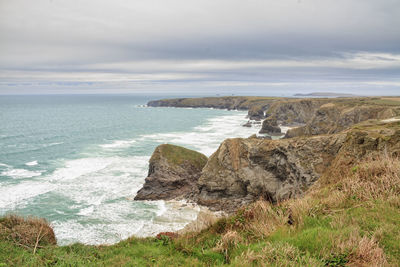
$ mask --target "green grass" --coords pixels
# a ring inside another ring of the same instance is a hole
[[[168,144],[164,144],[157,147],[150,160],[151,161],[158,160],[161,156],[167,159],[170,164],[177,165],[181,165],[186,161],[193,165],[199,169],[202,169],[207,162],[208,158],[201,153],[179,146]]]

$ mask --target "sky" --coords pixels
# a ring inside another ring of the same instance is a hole
[[[288,95],[296,93],[325,92],[350,93],[364,95],[400,95],[400,0],[172,0],[0,0],[0,94],[120,93],[226,95]]]

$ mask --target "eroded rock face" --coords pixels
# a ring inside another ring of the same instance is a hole
[[[328,175],[336,169],[342,169],[354,167],[360,159],[367,157],[379,157],[383,155],[400,156],[400,122],[385,123],[378,121],[368,121],[336,134],[277,140],[265,140],[256,138],[240,139],[226,139],[219,148],[209,159],[203,170],[198,182],[198,193],[195,199],[199,204],[208,206],[216,210],[233,211],[242,206],[261,198],[274,202],[289,198],[301,196],[309,187],[323,175],[325,179],[335,179],[334,175]]]
[[[288,138],[298,136],[309,135],[328,134],[337,133],[354,125],[363,121],[374,119],[384,119],[396,116],[400,112],[399,109],[382,106],[370,106],[370,105],[350,107],[346,106],[337,105],[333,103],[328,103],[323,105],[317,110],[308,123],[304,126],[288,130],[285,137]]]
[[[345,140],[345,134],[330,136],[313,137],[305,139],[267,140],[253,138],[247,139],[226,139],[219,148],[210,158],[203,170],[198,182],[199,192],[196,201],[200,204],[205,205],[218,210],[222,209],[227,211],[234,210],[241,206],[261,198],[269,200],[273,202],[301,195],[312,183],[316,181],[323,172],[327,168]]]
[[[312,117],[317,109],[322,105],[328,101],[327,99],[300,99],[302,100],[295,99],[297,100],[285,100],[279,101],[272,103],[266,113],[266,117],[274,120],[281,124],[288,125],[295,125],[307,123]]]
[[[183,198],[187,194],[196,189],[196,184],[203,168],[207,161],[207,157],[201,153],[181,147],[167,144],[163,144],[156,148],[149,162],[149,172],[144,185],[138,192],[134,200],[166,200]]]

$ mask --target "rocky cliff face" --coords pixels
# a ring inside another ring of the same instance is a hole
[[[326,134],[337,133],[352,126],[353,125],[371,119],[384,119],[393,117],[400,113],[400,109],[396,107],[395,108],[391,107],[372,105],[351,106],[332,103],[327,103],[318,108],[305,126],[299,127],[288,131],[285,137],[288,138],[296,136]]]
[[[161,100],[149,101],[147,105],[153,107],[181,107],[204,108],[214,108],[218,109],[239,110],[248,110],[248,115],[249,119],[254,120],[261,120],[265,118],[264,111],[268,109],[269,105],[274,102],[284,98],[268,97],[261,97],[239,96],[228,96],[226,97],[214,97],[192,98],[163,99]]]
[[[319,107],[325,103],[327,103],[328,99],[297,99],[293,100],[283,100],[272,103],[266,113],[266,117],[271,119],[275,119],[279,124],[290,125],[294,125],[303,124],[309,121]]]
[[[201,176],[198,181],[199,193],[196,200],[199,204],[209,206],[215,209],[233,210],[245,204],[260,198],[264,198],[273,202],[301,195],[322,174],[336,154],[345,140],[345,134],[332,136],[321,136],[304,139],[266,140],[252,138],[246,139],[228,139],[224,141],[216,152],[212,155],[204,168]]]
[[[196,184],[203,168],[207,161],[207,157],[201,153],[181,147],[167,144],[157,146],[149,162],[149,172],[144,185],[138,192],[134,200],[158,200],[162,199],[166,200],[183,198],[182,197],[196,189]]]
[[[298,126],[303,125],[308,122],[318,108],[329,100],[325,99],[293,99],[291,100],[283,100],[277,101],[271,104],[267,110],[265,115],[267,118],[263,122],[262,127],[259,133],[265,133],[271,135],[279,135],[281,131],[277,124],[289,126]]]
[[[293,197],[300,196],[333,164],[342,164],[345,158],[350,165],[362,158],[375,153],[384,151],[394,155],[400,155],[400,123],[382,124],[376,122],[370,125],[359,126],[337,134],[300,138],[277,140],[262,140],[254,138],[244,139],[226,139],[219,148],[209,159],[203,170],[198,182],[199,192],[195,199],[200,204],[209,206],[213,209],[231,211],[261,197],[274,202]]]

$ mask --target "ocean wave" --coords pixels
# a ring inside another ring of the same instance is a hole
[[[247,121],[244,112],[236,112],[233,114],[215,117],[208,119],[206,123],[195,127],[191,131],[185,132],[179,132],[159,133],[146,135],[142,135],[139,140],[151,140],[160,143],[170,143],[190,147],[208,156],[210,156],[219,146],[221,142],[227,138],[242,137],[247,137],[258,132],[260,126],[246,127],[241,126]]]
[[[43,143],[42,147],[49,147],[63,144],[65,142],[52,142],[54,143],[44,144]]]
[[[6,176],[10,177],[14,179],[21,179],[35,177],[42,175],[42,171],[32,171],[24,169],[9,169],[2,172],[1,171],[1,176]]]
[[[67,245],[73,243],[79,242],[92,245],[107,244],[112,244],[132,236],[144,237],[151,236],[164,231],[176,231],[183,228],[189,222],[195,220],[200,208],[184,204],[182,202],[144,201],[144,207],[141,201],[134,201],[122,200],[118,202],[106,204],[100,207],[93,206],[81,210],[82,219],[72,219],[64,221],[54,221],[52,224],[60,245]],[[82,220],[94,220],[99,221],[102,223],[90,224],[82,224]],[[158,212],[161,205],[165,208],[162,213]]]
[[[27,182],[22,182],[18,184],[8,185],[0,187],[0,210],[4,209],[7,210],[11,210],[15,207],[21,207],[28,200],[35,197],[46,193],[51,191],[56,187],[52,184],[47,182],[39,181],[25,181]]]
[[[33,166],[38,165],[38,161],[34,160],[36,161],[33,161],[25,163],[25,165],[29,166]]]
[[[147,174],[148,168],[148,156],[134,156],[132,157],[110,157],[84,158],[67,161],[64,167],[58,169],[51,175],[47,177],[48,181],[52,181],[58,185],[57,192],[62,195],[78,203],[89,205],[100,205],[109,200],[113,200],[125,197],[133,197],[141,187]]]
[[[103,144],[99,146],[106,149],[115,149],[126,148],[132,146],[132,144],[133,144],[137,142],[134,140],[117,140],[112,143],[108,144]]]

